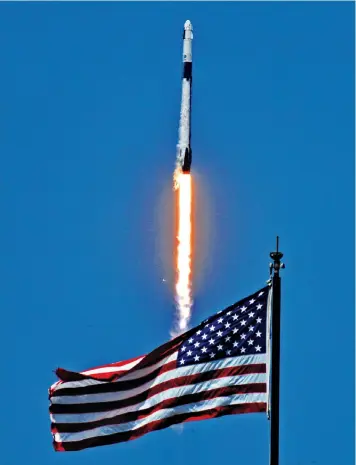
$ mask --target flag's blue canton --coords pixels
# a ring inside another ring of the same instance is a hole
[[[209,318],[197,327],[197,331],[181,343],[178,353],[177,366],[183,366],[192,365],[229,357],[258,354],[266,353],[266,330],[267,304],[269,288],[266,287],[255,294],[220,312]]]

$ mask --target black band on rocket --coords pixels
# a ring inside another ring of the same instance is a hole
[[[192,62],[184,62],[183,73],[183,79],[191,79],[192,77]]]

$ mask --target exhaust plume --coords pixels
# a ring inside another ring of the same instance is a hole
[[[177,226],[176,267],[175,299],[178,319],[175,330],[170,335],[175,336],[187,331],[191,315],[191,309],[193,304],[192,293],[192,271],[191,267],[192,259],[192,178],[190,173],[184,173],[177,168],[174,174],[174,187],[177,193],[178,198],[177,205]]]

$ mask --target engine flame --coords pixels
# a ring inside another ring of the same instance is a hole
[[[176,292],[176,302],[178,313],[178,322],[176,334],[181,334],[187,330],[191,314],[191,310],[193,303],[192,297],[191,280],[192,240],[192,179],[190,174],[177,169],[174,175],[174,186],[177,191],[178,197],[177,214],[178,224],[176,266],[177,275],[175,288]]]

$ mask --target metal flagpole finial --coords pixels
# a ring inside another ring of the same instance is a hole
[[[279,236],[277,236],[276,241],[276,251],[269,254],[273,261],[274,262],[270,264],[270,275],[271,277],[273,273],[276,276],[280,275],[279,274],[280,269],[281,269],[285,268],[285,264],[281,262],[282,256],[283,258],[283,253],[279,251]]]

